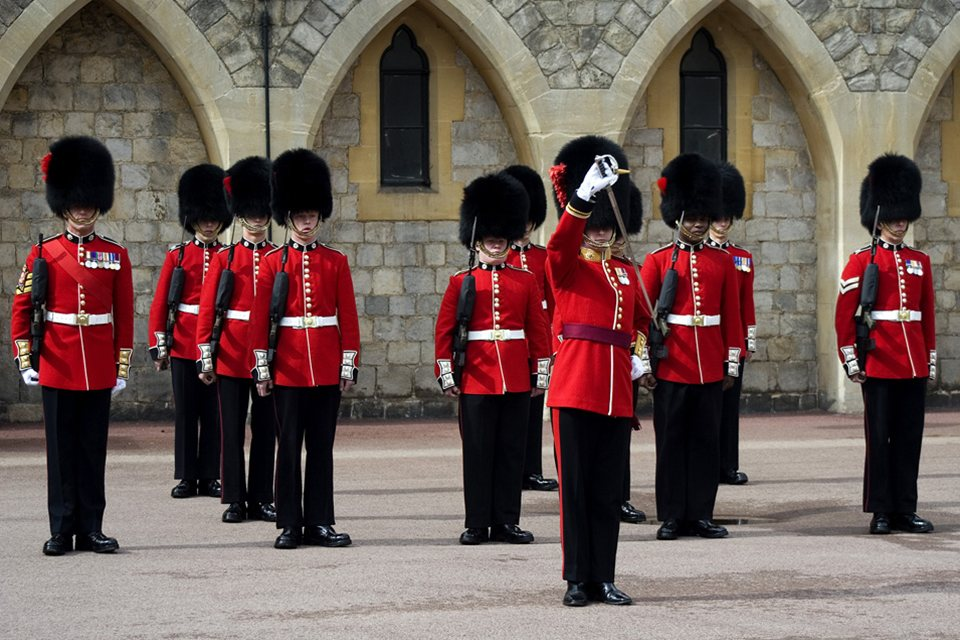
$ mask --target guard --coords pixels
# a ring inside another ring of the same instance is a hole
[[[276,522],[273,498],[276,422],[273,398],[259,396],[250,374],[248,333],[250,316],[257,290],[256,283],[261,259],[277,246],[265,239],[270,222],[270,195],[271,161],[261,157],[248,157],[237,162],[228,171],[223,183],[229,209],[242,228],[242,240],[220,250],[212,261],[203,284],[197,323],[198,367],[200,380],[207,384],[216,383],[221,429],[221,455],[222,503],[229,505],[222,515],[222,522],[237,523],[246,519]],[[251,437],[249,455],[249,481],[245,472],[244,445],[248,404],[251,412]]]
[[[530,167],[523,165],[513,165],[506,168],[504,172],[519,181],[526,189],[530,204],[528,218],[522,238],[511,243],[505,264],[527,270],[534,274],[542,293],[542,307],[549,327],[552,323],[554,304],[552,293],[546,279],[546,249],[531,242],[530,237],[533,231],[541,227],[546,217],[546,194],[541,177]],[[542,463],[544,394],[531,394],[523,472],[523,489],[542,491],[554,491],[559,487],[556,480],[543,477]]]
[[[742,486],[748,482],[748,476],[739,469],[739,416],[744,364],[756,350],[757,334],[753,291],[754,275],[754,261],[751,253],[730,241],[728,237],[734,221],[742,219],[746,198],[743,178],[734,165],[724,162],[719,165],[722,180],[723,200],[722,216],[711,222],[706,243],[710,246],[727,251],[732,258],[737,275],[742,328],[745,342],[740,364],[740,375],[734,379],[733,387],[723,392],[722,411],[719,438],[719,483]]]
[[[860,189],[860,221],[873,237],[872,243],[852,254],[842,273],[835,315],[839,357],[850,380],[861,385],[865,414],[866,453],[863,488],[863,511],[874,514],[869,527],[870,534],[887,534],[894,530],[915,533],[933,532],[933,523],[916,515],[918,495],[917,486],[924,423],[927,380],[936,380],[935,304],[930,257],[903,243],[910,224],[920,218],[921,173],[915,163],[902,155],[886,154],[872,161]]]
[[[94,231],[98,218],[112,207],[115,175],[111,154],[101,142],[88,137],[67,137],[54,142],[41,164],[48,206],[65,224],[65,232],[41,241],[31,249],[14,292],[11,325],[13,351],[25,385],[41,387],[47,455],[48,506],[51,537],[43,546],[43,554],[56,557],[73,550],[109,553],[119,549],[117,540],[101,532],[105,504],[105,466],[111,398],[126,387],[133,344],[133,293],[131,265],[126,248]]]
[[[680,535],[696,535],[707,538],[725,538],[728,530],[712,522],[718,483],[718,441],[723,391],[738,376],[743,342],[736,275],[730,254],[705,244],[709,223],[722,215],[722,188],[719,167],[699,154],[681,154],[666,165],[658,182],[662,197],[660,208],[664,223],[678,233],[674,242],[648,254],[640,272],[647,291],[656,304],[654,323],[650,327],[647,348],[652,372],[641,376],[641,385],[654,389],[654,422],[656,449],[656,495],[658,519],[663,523],[656,534],[659,540],[674,540]]]
[[[614,605],[631,605],[632,598],[614,585],[624,473],[634,412],[630,347],[641,327],[649,321],[649,313],[643,311],[634,273],[623,263],[611,258],[618,225],[611,200],[611,192],[619,210],[626,211],[630,196],[630,180],[618,177],[618,170],[628,171],[624,150],[607,138],[588,136],[569,141],[560,151],[551,170],[560,220],[548,243],[547,275],[557,304],[555,317],[562,321],[547,405],[551,408],[555,447],[559,464],[563,574],[568,586],[562,602],[567,606],[585,606],[592,600]]]
[[[284,246],[266,255],[261,264],[250,330],[252,373],[261,397],[273,394],[279,423],[276,492],[277,528],[283,529],[273,545],[279,549],[294,549],[301,544],[340,547],[351,544],[350,535],[334,530],[333,447],[342,392],[350,389],[357,379],[360,344],[359,324],[351,275],[345,255],[318,242],[322,222],[331,216],[333,204],[329,169],[322,158],[308,149],[296,149],[282,153],[274,162],[272,184],[272,210],[274,220],[289,229],[290,239]],[[305,443],[306,467],[301,474],[301,458]]]
[[[436,376],[445,396],[458,398],[458,412],[463,451],[463,476],[466,530],[460,535],[460,544],[475,545],[491,540],[519,544],[533,542],[533,534],[519,528],[523,463],[531,395],[542,395],[548,384],[550,355],[546,319],[542,305],[543,293],[533,272],[505,264],[510,243],[524,236],[530,199],[524,186],[505,172],[479,177],[466,187],[460,211],[459,241],[471,252],[470,268],[452,276],[442,300],[436,324]],[[480,265],[474,269],[472,257],[477,251]]]
[[[188,169],[178,182],[179,221],[184,230],[194,235],[193,239],[170,249],[163,264],[149,316],[149,351],[157,371],[171,368],[175,411],[175,478],[181,481],[170,491],[173,498],[184,498],[197,495],[220,497],[219,466],[220,439],[216,390],[197,379],[197,321],[202,285],[221,245],[216,237],[232,221],[223,193],[224,170],[212,164],[201,164]]]

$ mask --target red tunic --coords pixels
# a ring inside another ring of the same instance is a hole
[[[726,251],[732,256],[737,276],[739,295],[742,332],[744,336],[747,351],[756,352],[756,323],[754,299],[754,262],[752,253],[730,242],[719,243],[707,237],[706,244]]]
[[[547,312],[547,322],[551,324],[555,305],[553,295],[546,276],[546,265],[547,253],[545,248],[531,243],[524,246],[512,244],[507,254],[506,264],[530,271],[535,275],[537,283],[542,293],[542,308]]]
[[[48,262],[48,279],[45,332],[40,357],[39,383],[43,386],[68,390],[101,390],[114,387],[118,377],[127,378],[133,344],[133,299],[132,270],[126,249],[111,239],[95,234],[80,238],[69,232],[47,239],[43,245],[43,256]],[[31,299],[33,263],[39,252],[36,244],[28,255],[14,294],[11,322],[11,334],[14,353],[21,371],[29,368],[30,332],[32,310]]]
[[[256,244],[244,239],[233,245],[233,257],[230,268],[234,275],[234,286],[227,313],[224,319],[217,353],[215,370],[218,375],[240,378],[250,378],[249,320],[257,290],[256,283],[260,261],[268,252],[277,247],[266,240]],[[208,271],[201,291],[200,310],[197,320],[197,357],[201,371],[209,372],[213,366],[209,356],[210,342],[214,323],[216,298],[221,274],[228,264],[230,247],[224,247],[217,254]]]
[[[556,303],[556,314],[562,318],[563,326],[583,325],[616,335],[630,344],[639,329],[650,321],[638,296],[633,270],[616,259],[588,260],[580,252],[586,217],[591,205],[575,197],[563,215],[548,243],[547,273]],[[633,396],[629,347],[571,336],[567,329],[561,328],[564,338],[558,345],[547,405],[554,408],[575,408],[615,417],[633,417]]]
[[[664,277],[670,268],[674,247],[679,245],[678,257],[674,266],[678,273],[678,283],[669,321],[670,332],[665,341],[668,352],[667,357],[659,362],[656,371],[656,378],[678,383],[705,384],[720,381],[726,375],[739,376],[739,362],[744,343],[740,312],[740,299],[734,262],[726,251],[708,246],[703,242],[693,245],[678,241],[650,253],[644,261],[641,276],[652,301],[658,299]]]
[[[483,264],[471,271],[475,277],[476,291],[474,311],[468,326],[469,332],[485,332],[481,339],[470,338],[466,352],[466,360],[460,385],[461,392],[468,394],[496,394],[531,391],[531,375],[538,374],[538,388],[546,388],[549,369],[549,340],[545,314],[542,308],[542,293],[532,273],[506,264],[494,266]],[[452,356],[453,338],[456,328],[456,310],[463,280],[469,271],[462,271],[452,276],[441,303],[435,330],[435,372],[443,390],[453,387]],[[523,332],[523,338],[494,340],[493,333],[500,330]]]
[[[268,253],[261,262],[250,328],[250,366],[255,380],[262,381],[272,378],[275,384],[293,387],[307,387],[337,385],[341,379],[353,380],[359,362],[360,334],[353,284],[347,260],[345,255],[316,241],[306,246],[291,240],[287,246],[287,264],[282,267],[283,247]],[[272,376],[266,362],[268,343],[270,302],[274,279],[282,268],[289,276],[289,288],[284,314],[284,323],[294,326],[280,326]]]
[[[211,262],[215,259],[217,251],[221,245],[217,240],[206,245],[197,238],[170,249],[163,265],[150,311],[148,323],[148,344],[151,357],[156,360],[166,357],[174,357],[192,360],[197,359],[197,319],[202,286]],[[165,337],[168,309],[167,300],[170,282],[174,269],[179,264],[181,248],[183,252],[182,265],[185,273],[182,293],[173,332],[173,345],[167,345]]]
[[[866,355],[866,373],[868,377],[895,379],[919,378],[931,375],[930,365],[936,365],[935,309],[930,260],[926,254],[902,244],[894,245],[879,241],[875,260],[879,270],[874,314],[884,316],[877,319],[869,335],[877,346]],[[859,310],[861,277],[871,260],[869,245],[852,254],[841,275],[840,290],[837,301],[835,321],[839,357],[849,376],[859,371],[856,361],[855,328],[854,320]]]

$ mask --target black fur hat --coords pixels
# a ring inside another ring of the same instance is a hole
[[[539,174],[531,168],[525,165],[513,165],[506,168],[504,172],[519,181],[525,188],[529,197],[530,205],[528,219],[528,223],[532,223],[532,228],[537,229],[544,223],[546,216],[546,194],[542,180]]]
[[[64,212],[74,206],[92,206],[104,214],[113,206],[115,171],[111,155],[103,143],[91,137],[72,136],[60,139],[51,144],[49,153],[41,160],[41,168],[46,186],[46,199],[52,211],[61,218]]]
[[[627,158],[622,148],[611,140],[598,136],[584,136],[570,141],[558,152],[551,170],[551,180],[554,186],[554,199],[557,207],[558,217],[562,215],[565,208],[598,155],[610,155],[615,158],[620,169],[629,169]],[[586,225],[587,229],[613,228],[619,236],[619,230],[609,198],[604,192],[596,195],[596,203]],[[622,174],[612,188],[622,215],[627,217],[630,206],[630,188],[632,184],[628,174]]]
[[[222,168],[212,164],[200,164],[187,169],[180,178],[178,186],[179,210],[179,222],[184,229],[190,232],[195,231],[194,225],[201,220],[214,220],[221,223],[222,227],[228,226],[232,221],[232,215],[228,209],[224,191],[224,179],[225,173]]]
[[[238,161],[227,170],[223,183],[227,204],[232,214],[237,217],[242,218],[252,215],[271,215],[270,203],[271,197],[271,163],[269,159],[257,156],[251,156]]]
[[[289,214],[305,211],[319,211],[321,221],[331,217],[333,207],[331,179],[328,165],[319,155],[308,149],[300,148],[286,151],[276,158],[273,164],[272,193],[272,208],[274,220],[279,224],[286,226]]]
[[[478,240],[488,237],[504,238],[509,241],[517,240],[525,235],[529,206],[529,197],[525,188],[519,181],[502,171],[497,174],[490,174],[479,177],[465,187],[460,210],[459,239],[464,246],[471,249],[471,236]],[[472,230],[476,219],[476,231],[474,235]]]
[[[625,217],[624,223],[626,230],[629,235],[639,234],[642,229],[642,195],[637,185],[630,183],[630,202],[629,211],[624,213]]]
[[[916,221],[921,215],[920,193],[922,188],[922,178],[919,168],[912,160],[904,156],[891,153],[887,153],[875,159],[868,167],[868,173],[861,184],[860,203],[861,224],[872,233],[875,219],[880,223],[898,220]],[[879,206],[879,218],[876,214]]]
[[[723,217],[722,181],[719,169],[715,163],[696,153],[685,153],[677,156],[665,166],[657,183],[662,196],[660,206],[661,214],[664,222],[669,228],[674,228],[683,214],[691,216],[705,216],[712,221]]]
[[[719,165],[721,175],[723,204],[721,217],[739,220],[743,217],[746,201],[745,183],[742,176],[736,167],[728,162],[724,162]]]

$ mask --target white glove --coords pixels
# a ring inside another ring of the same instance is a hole
[[[646,373],[645,368],[642,360],[639,356],[634,354],[635,355],[631,355],[631,380],[636,380]]]
[[[39,373],[31,367],[21,371],[21,375],[24,382],[27,386],[37,386],[39,383]]]
[[[587,201],[592,200],[597,192],[616,183],[618,179],[618,165],[616,160],[610,155],[605,155],[601,156],[597,156],[594,163],[587,172],[581,184],[576,191],[577,196],[581,199]]]
[[[126,388],[126,380],[122,378],[117,378],[116,383],[111,391],[111,396],[114,397]]]

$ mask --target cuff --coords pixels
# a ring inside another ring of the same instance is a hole
[[[757,351],[757,345],[757,331],[755,325],[747,326],[746,346],[747,350],[752,353]]]
[[[197,361],[197,365],[198,373],[214,373],[213,353],[210,343],[198,344],[200,352],[200,357]]]
[[[30,349],[30,341],[25,339],[19,339],[14,341],[17,350],[17,354],[16,358],[18,367],[21,372],[31,368]]]
[[[847,376],[851,377],[861,372],[857,359],[856,348],[852,345],[844,346],[840,349],[843,356],[843,364]]]
[[[548,389],[550,378],[550,358],[537,359],[537,367],[535,375],[535,387],[539,389]]]
[[[573,194],[566,207],[566,211],[575,217],[583,219],[589,218],[595,205],[593,202],[581,198],[575,194]]]
[[[929,353],[929,373],[928,378],[931,380],[936,380],[937,362],[937,354],[936,350],[931,350]]]
[[[356,359],[359,352],[352,350],[343,350],[340,374],[341,379],[357,382],[358,373],[358,369],[356,365]]]
[[[154,361],[164,359],[169,357],[168,344],[167,346],[166,332],[158,331],[153,333],[157,344],[149,349],[151,357]]]
[[[445,391],[454,387],[455,385],[453,374],[452,361],[447,359],[436,361],[439,371],[439,375],[437,380],[441,390]]]
[[[734,377],[739,377],[740,361],[740,354],[742,350],[739,348],[728,348],[727,371],[727,375]]]
[[[119,357],[117,365],[117,375],[118,379],[127,380],[129,377],[129,368],[131,363],[132,349],[119,349]]]
[[[640,366],[640,376],[653,373],[649,353],[649,349],[645,344],[637,354],[640,361],[639,368]]]
[[[270,380],[271,378],[269,367],[269,362],[267,356],[267,350],[256,349],[253,351],[255,358],[255,365],[251,372],[253,379],[257,382],[265,382]]]

